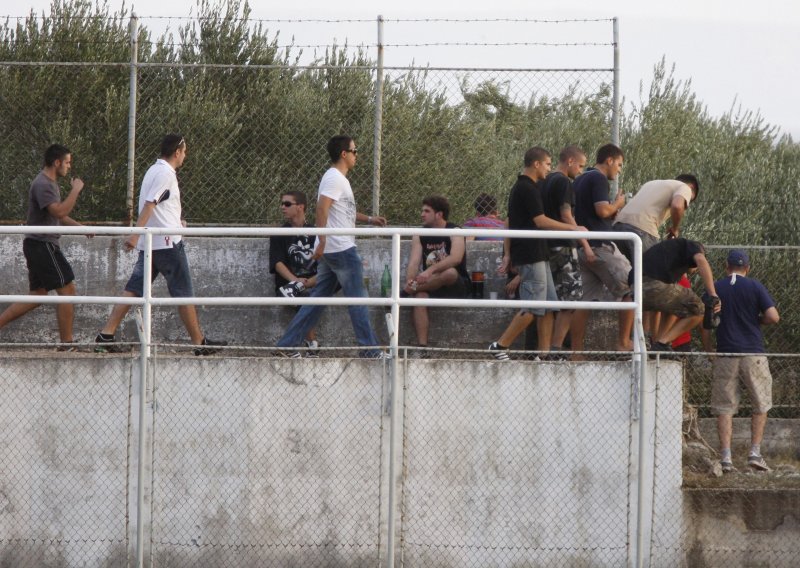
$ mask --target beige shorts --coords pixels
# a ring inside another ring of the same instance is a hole
[[[619,300],[631,292],[628,283],[628,276],[631,266],[627,259],[614,244],[607,243],[592,249],[596,256],[596,260],[592,263],[588,263],[583,249],[579,248],[578,253],[583,289],[583,301],[606,301],[610,293],[614,300]]]
[[[741,379],[749,393],[754,414],[765,414],[772,406],[772,379],[769,369],[767,356],[760,355],[752,356],[718,356],[714,359],[711,404],[712,412],[717,415],[733,415],[737,413],[741,395],[738,380]]]

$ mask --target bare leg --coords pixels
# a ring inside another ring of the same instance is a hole
[[[428,343],[429,321],[427,308],[423,306],[414,306],[412,314],[412,318],[418,343],[420,345],[427,345]],[[427,297],[427,294],[419,294],[415,297]]]
[[[701,315],[679,319],[666,334],[660,336],[655,340],[661,343],[669,344],[685,332],[689,331],[701,323],[703,316]]]
[[[573,352],[584,350],[585,334],[586,325],[590,315],[590,310],[575,310],[570,327],[571,341],[571,348]],[[582,355],[573,355],[573,360],[579,360],[585,357]]]
[[[633,310],[623,310],[619,312],[618,319],[618,330],[617,351],[628,351],[632,350],[633,346],[631,338],[631,334],[633,326],[634,314]]]
[[[31,311],[40,305],[39,303],[13,303],[0,314],[0,329]],[[31,291],[31,295],[46,295],[47,293],[45,289],[41,288],[36,290]]]
[[[194,305],[183,305],[178,307],[179,314],[188,333],[193,344],[198,345],[202,344],[204,336],[200,328],[199,321],[197,315],[196,309]]]
[[[722,450],[731,448],[732,434],[732,415],[726,414],[720,414],[717,418],[717,426],[720,443],[720,447]]]
[[[767,413],[756,414],[754,413],[751,419],[751,445],[760,445],[762,441],[766,423],[767,421]]]
[[[551,345],[555,347],[562,347],[567,334],[569,332],[574,310],[560,310],[555,317],[555,321],[551,341]]]
[[[60,338],[61,342],[65,343],[74,341],[73,340],[74,304],[59,304],[56,308],[56,312]],[[72,296],[76,295],[76,288],[73,281],[63,287],[55,290],[58,295],[67,296]]]
[[[546,352],[550,351],[552,338],[553,322],[554,317],[552,312],[546,312],[544,316],[539,316],[536,320],[538,340],[538,350]]]
[[[518,312],[514,317],[511,322],[498,341],[499,345],[503,347],[510,347],[516,339],[532,322],[534,318],[533,314],[526,312]]]
[[[113,308],[108,320],[103,328],[102,327],[101,333],[109,335],[114,335],[120,324],[129,310],[131,306],[126,304],[116,304]],[[127,297],[136,297],[136,295],[128,291],[123,291],[122,296]]]

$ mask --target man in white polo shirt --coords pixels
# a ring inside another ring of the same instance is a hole
[[[140,193],[137,227],[168,228],[182,228],[180,191],[175,171],[183,165],[187,151],[187,144],[180,134],[168,134],[161,142],[161,158],[149,168],[144,177]],[[171,235],[152,235],[152,280],[161,274],[165,277],[171,297],[190,297],[194,295],[188,263],[181,234]],[[192,343],[197,346],[194,351],[195,355],[209,355],[217,351],[213,346],[228,345],[223,341],[214,341],[206,338],[200,328],[195,305],[178,306],[179,314],[190,336]],[[140,242],[139,235],[131,235],[124,242],[125,250],[139,249],[139,255],[132,274],[122,295],[128,297],[141,297],[143,293],[144,263],[144,243]],[[119,350],[114,344],[116,330],[129,310],[129,305],[121,304],[115,306],[105,326],[97,336],[95,352],[113,352]]]
[[[327,148],[331,161],[331,166],[324,175],[320,183],[316,212],[316,228],[352,228],[359,222],[380,226],[386,226],[386,218],[374,217],[358,212],[352,189],[346,175],[355,165],[358,152],[352,137],[339,135],[330,139]],[[363,284],[362,261],[356,250],[356,244],[354,235],[335,236],[331,235],[317,237],[314,258],[319,259],[317,282],[310,292],[310,297],[329,297],[333,295],[337,282],[341,285],[344,297],[367,297]],[[310,329],[316,326],[326,306],[318,305],[304,305],[295,316],[284,334],[277,343],[277,347],[295,347],[300,345]],[[362,305],[350,305],[348,310],[358,345],[365,346],[378,346],[378,340],[370,324],[367,307]],[[373,349],[361,352],[364,357],[381,357],[381,351]]]

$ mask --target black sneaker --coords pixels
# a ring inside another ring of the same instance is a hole
[[[306,288],[301,282],[297,281],[292,281],[287,284],[279,288],[279,292],[285,297],[292,298],[300,296],[305,292]]]
[[[194,356],[206,356],[211,355],[220,351],[217,347],[227,346],[228,345],[227,341],[217,341],[208,339],[204,337],[201,345],[210,347],[201,347],[199,346],[194,349]]]
[[[117,343],[114,335],[99,333],[94,340],[96,344],[94,350],[97,353],[120,353],[125,350],[119,345]]]
[[[508,354],[505,348],[501,347],[497,342],[493,342],[488,348],[492,353],[495,359],[499,361],[506,361],[510,359]]]
[[[657,341],[653,341],[649,351],[658,352],[673,352],[671,345],[667,343],[662,343]]]

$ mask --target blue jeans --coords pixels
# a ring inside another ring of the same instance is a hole
[[[363,285],[362,262],[354,246],[344,251],[324,254],[319,263],[316,284],[310,291],[310,297],[331,297],[334,293],[337,282],[341,285],[344,297],[368,297]],[[316,326],[326,306],[316,305],[304,305],[293,318],[284,334],[277,343],[277,347],[292,347],[300,345],[310,329]],[[367,307],[362,305],[350,305],[348,309],[355,336],[358,344],[364,346],[378,346],[378,340],[371,326]]]

